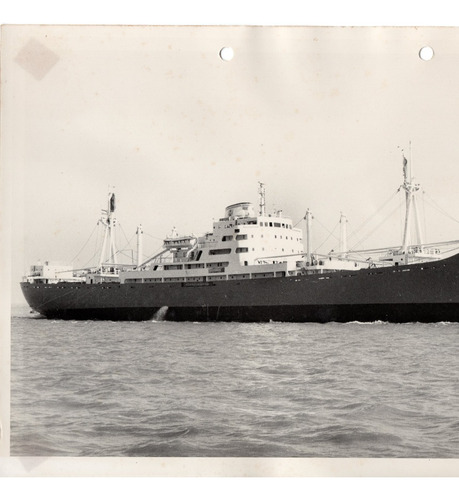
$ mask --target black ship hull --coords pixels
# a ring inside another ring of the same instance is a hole
[[[295,322],[342,322],[359,321],[420,322],[459,321],[459,254],[439,261],[386,268],[375,268],[350,271],[340,271],[291,277],[213,281],[209,282],[127,283],[78,284],[61,282],[56,284],[21,283],[24,296],[31,307],[48,318],[140,321],[144,320],[265,322],[272,321]]]

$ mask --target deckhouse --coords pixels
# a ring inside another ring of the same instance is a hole
[[[200,282],[221,280],[278,277],[297,274],[301,265],[304,252],[302,230],[292,227],[292,220],[279,211],[266,215],[262,207],[257,215],[251,202],[241,202],[226,207],[224,217],[213,223],[213,231],[196,238],[192,236],[180,237],[175,235],[164,240],[164,250],[135,269],[120,272],[120,282]],[[163,257],[167,250],[169,258]]]

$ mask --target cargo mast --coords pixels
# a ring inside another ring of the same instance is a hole
[[[313,219],[312,213],[308,207],[304,218],[306,221],[306,237],[307,253],[306,264],[308,265],[312,265],[311,246],[311,225],[312,217]]]
[[[138,225],[136,235],[137,233],[137,265],[139,268],[142,262],[142,256],[143,252],[142,237],[143,232],[142,227],[141,225]]]
[[[264,217],[265,213],[265,187],[264,183],[260,182],[258,182],[259,186],[258,192],[259,196],[259,215]]]
[[[346,254],[347,250],[347,228],[346,226],[348,221],[346,216],[345,214],[341,212],[340,219],[340,229],[339,250],[340,254]]]
[[[412,213],[414,213],[415,224],[416,228],[417,243],[420,247],[421,252],[423,241],[416,199],[416,193],[420,188],[420,184],[415,184],[412,172],[411,149],[411,141],[410,143],[410,161],[408,161],[403,153],[403,169],[404,181],[401,187],[405,191],[406,205],[406,209],[402,249],[402,253],[406,254],[408,247],[411,243],[409,233]]]
[[[99,268],[104,264],[117,264],[117,259],[116,255],[117,253],[115,245],[115,228],[116,224],[115,211],[116,207],[115,202],[115,195],[113,192],[109,192],[108,197],[107,209],[102,211],[102,216],[100,221],[105,227],[104,238],[99,261]],[[107,250],[107,243],[108,245],[108,253]]]

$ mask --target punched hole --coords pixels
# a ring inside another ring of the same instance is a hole
[[[234,56],[234,52],[232,48],[230,47],[223,47],[220,51],[219,53],[220,57],[223,61],[230,61],[232,60]]]
[[[428,61],[432,59],[434,55],[434,53],[433,49],[429,46],[424,46],[426,47],[422,47],[419,52],[419,57],[424,61]]]

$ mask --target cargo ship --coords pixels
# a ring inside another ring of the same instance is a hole
[[[459,241],[429,244],[423,242],[416,198],[420,186],[413,179],[403,155],[403,184],[398,188],[405,193],[405,216],[403,238],[400,246],[363,251],[347,249],[346,217],[342,214],[340,221],[339,251],[322,255],[311,250],[311,232],[312,212],[308,209],[305,216],[306,236],[279,210],[267,213],[265,205],[265,186],[260,182],[258,192],[258,207],[250,202],[240,202],[226,207],[224,216],[214,223],[212,231],[201,236],[172,234],[165,238],[160,252],[142,262],[142,226],[137,226],[137,260],[130,264],[118,264],[115,243],[116,218],[115,193],[109,193],[107,205],[100,220],[104,227],[104,237],[98,264],[91,268],[73,270],[71,266],[34,265],[21,282],[23,294],[32,309],[48,318],[84,320],[168,321],[311,322],[420,322],[459,321],[459,254],[451,250]],[[417,236],[411,243],[411,232]]]

